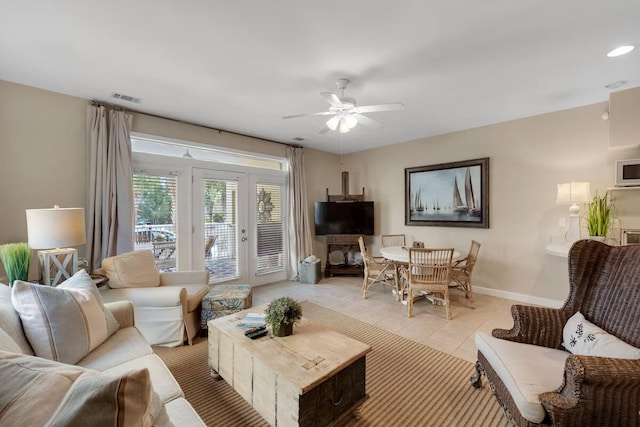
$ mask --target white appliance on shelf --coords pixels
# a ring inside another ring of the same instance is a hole
[[[640,159],[631,159],[627,160],[620,160],[616,161],[615,174],[615,186],[618,187],[640,186]]]
[[[640,245],[640,230],[636,229],[622,229],[621,232],[621,245]]]

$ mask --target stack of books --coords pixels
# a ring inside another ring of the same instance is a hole
[[[253,328],[263,326],[265,326],[265,313],[249,313],[235,326],[242,328]]]

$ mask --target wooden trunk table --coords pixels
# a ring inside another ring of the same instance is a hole
[[[230,384],[272,426],[323,426],[330,425],[358,408],[367,398],[365,380],[366,367],[365,358],[371,347],[304,318],[295,326],[293,335],[281,338],[268,335],[252,340],[244,336],[245,329],[236,326],[248,312],[262,313],[267,305],[263,305],[228,316],[208,321],[209,366]]]

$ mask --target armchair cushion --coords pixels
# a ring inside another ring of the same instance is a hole
[[[577,312],[568,320],[563,330],[563,346],[569,351],[574,354],[629,359],[640,359],[640,349],[632,346],[612,335],[585,319],[581,312]]]
[[[152,251],[148,250],[124,253],[116,256],[106,258],[102,260],[102,269],[109,280],[109,288],[126,288],[133,287],[137,288],[144,287],[157,287],[160,283],[160,274],[155,262]]]
[[[540,402],[539,395],[544,392],[554,391],[562,385],[565,362],[571,353],[565,351],[539,346],[508,341],[496,338],[482,332],[476,332],[475,341],[478,351],[482,353],[493,369],[500,378],[510,394],[523,417],[532,422],[541,423],[545,417],[545,412]]]
[[[118,330],[119,325],[109,310],[105,309],[100,293],[88,274],[82,269],[58,287],[50,287],[16,280],[12,289],[12,298],[13,304],[21,319],[25,334],[37,356],[52,360],[73,364],[80,360]]]
[[[200,285],[208,283],[209,279],[209,272],[206,270],[197,270],[193,271],[187,271],[165,272],[160,273],[159,282],[161,286],[174,286],[188,284],[200,284]]]

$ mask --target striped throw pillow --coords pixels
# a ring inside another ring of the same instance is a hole
[[[100,294],[90,277],[84,270],[81,270],[58,287],[45,286],[21,281],[15,281],[12,290],[12,303],[20,317],[25,334],[37,356],[56,361],[72,364],[76,363],[103,342],[120,327],[112,314],[105,308]]]
[[[59,426],[91,425],[98,426],[151,426],[165,410],[164,406],[152,389],[149,372],[146,368],[130,371],[120,375],[109,375],[76,366],[59,363],[32,356],[22,355],[0,351],[0,371],[12,380],[0,382],[0,425]]]

